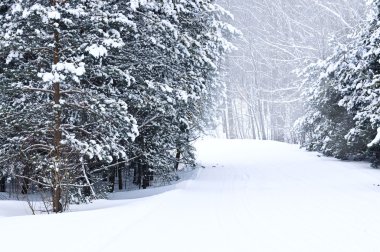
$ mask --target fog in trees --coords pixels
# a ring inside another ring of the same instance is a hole
[[[218,2],[234,15],[233,25],[242,32],[242,36],[235,41],[236,51],[228,56],[225,66],[225,78],[228,89],[227,93],[226,110],[223,116],[223,127],[227,138],[246,138],[276,140],[295,143],[298,139],[293,129],[294,121],[304,113],[302,93],[308,88],[299,72],[310,64],[325,59],[330,55],[337,44],[346,43],[350,39],[348,35],[353,31],[363,22],[367,8],[365,1],[357,0],[257,0],[219,0]]]

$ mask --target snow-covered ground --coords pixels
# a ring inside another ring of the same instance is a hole
[[[93,251],[154,251],[209,252],[213,251],[250,252],[313,252],[380,252],[380,171],[371,168],[367,162],[345,162],[323,157],[318,157],[316,153],[308,153],[293,145],[267,141],[206,139],[197,143],[199,160],[205,168],[198,169],[194,177],[178,184],[162,188],[114,194],[110,200],[100,200],[92,204],[72,207],[70,212],[62,214],[27,216],[28,207],[21,202],[0,201],[0,251],[52,251],[56,252]]]

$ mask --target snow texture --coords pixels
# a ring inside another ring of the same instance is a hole
[[[99,45],[94,44],[86,48],[86,52],[87,50],[93,57],[98,58],[102,57],[107,55],[107,49],[102,45],[99,46]]]
[[[369,168],[369,163],[359,162],[344,162],[331,158],[319,157],[315,154],[300,150],[298,146],[268,141],[236,140],[219,140],[210,139],[197,142],[198,160],[206,167],[198,169],[196,177],[171,186],[138,191],[122,192],[111,195],[110,200],[100,200],[88,205],[72,206],[70,213],[61,214],[15,217],[28,214],[28,207],[21,202],[5,200],[0,201],[0,236],[2,240],[2,251],[50,251],[53,246],[55,252],[78,251],[84,252],[129,250],[134,251],[182,251],[186,252],[203,251],[275,252],[334,251],[357,252],[361,251],[372,252],[378,251],[380,244],[380,230],[378,224],[380,220],[380,189],[377,185],[380,181],[380,171]],[[40,243],[42,236],[44,241]]]

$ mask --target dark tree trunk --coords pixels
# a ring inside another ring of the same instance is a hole
[[[139,186],[139,190],[141,188],[142,182],[141,184],[142,180],[142,176],[143,176],[142,172],[143,168],[142,170],[142,165],[141,163],[137,163],[135,164],[134,173],[134,184]]]
[[[88,179],[88,182],[86,178],[82,178],[82,180],[85,185],[83,188],[83,195],[86,197],[90,197],[92,194],[92,190],[90,184],[92,183],[91,179],[87,173],[86,175]]]
[[[145,189],[150,186],[150,174],[149,169],[147,164],[144,164],[143,167],[142,174],[143,172],[142,183],[142,188]]]
[[[142,169],[142,164],[138,164],[138,170],[137,179],[137,183],[139,187],[139,189],[141,189],[142,183],[142,179],[143,175],[142,173],[143,167]]]
[[[27,194],[29,190],[29,183],[30,183],[29,179],[27,179],[30,175],[30,166],[28,165],[26,165],[22,173],[23,179],[22,177],[20,182],[21,184],[21,194]]]
[[[377,168],[379,168],[380,164],[380,149],[377,148],[375,151],[375,161],[373,162],[373,166]]]
[[[60,100],[61,96],[60,89],[60,84],[61,83],[57,82],[53,84],[53,92],[54,92],[53,96],[54,104],[58,108],[55,108],[55,114],[54,137],[54,146],[55,150],[54,157],[54,162],[56,167],[54,167],[52,177],[52,190],[53,190],[52,194],[53,212],[57,213],[63,211],[61,200],[62,195],[61,182],[62,178],[60,170],[61,154],[61,141],[62,137],[61,124],[61,111],[59,107],[60,105]],[[59,57],[60,51],[60,35],[57,27],[54,31],[54,55],[53,59],[54,65],[58,64],[60,59]],[[50,4],[54,5],[56,4],[56,0],[52,0]]]
[[[91,196],[91,190],[90,186],[84,186],[83,189],[83,195],[87,197]]]
[[[121,167],[118,167],[118,186],[119,190],[123,190],[123,182],[122,171]]]
[[[1,177],[0,180],[0,192],[6,192],[6,177],[4,176],[5,177]]]
[[[149,173],[149,181],[153,181],[154,179],[154,173],[155,172],[151,171]]]
[[[179,166],[180,162],[181,153],[179,148],[177,148],[176,157],[175,164],[174,169],[175,167],[175,171],[178,171]]]
[[[132,169],[133,167],[133,173],[134,171],[133,178],[133,184],[138,185],[138,163],[134,162],[132,162],[130,166]]]
[[[21,193],[22,194],[27,194],[29,189],[29,180],[24,178],[22,178]]]
[[[114,192],[115,184],[115,182],[116,168],[114,167],[110,169],[109,179],[108,180],[109,184],[109,188],[108,190],[110,193]]]
[[[62,193],[61,190],[62,190],[60,186],[58,185],[57,187],[53,188],[53,194],[52,192],[53,198],[53,212],[58,213],[63,211],[63,207],[61,201],[60,203]]]

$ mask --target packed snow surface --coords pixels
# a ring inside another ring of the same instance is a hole
[[[364,162],[346,162],[306,152],[293,145],[268,141],[206,139],[197,143],[199,162],[205,167],[198,169],[192,178],[172,186],[114,194],[110,200],[100,200],[91,204],[72,207],[70,212],[62,214],[27,216],[28,209],[23,203],[0,199],[0,231],[1,251],[52,251],[56,252],[87,251],[154,251],[209,252],[213,251],[250,252],[309,252],[313,251],[324,252],[376,252],[380,250],[380,172]]]

